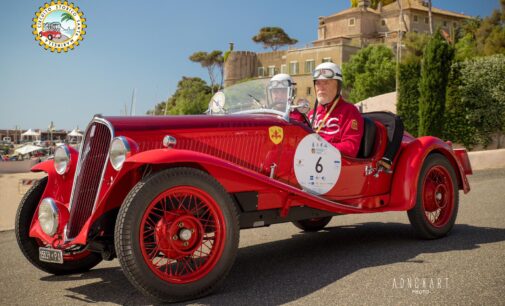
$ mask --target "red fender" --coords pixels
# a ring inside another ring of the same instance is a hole
[[[402,211],[409,210],[415,206],[419,176],[424,162],[428,155],[435,152],[443,154],[450,162],[454,168],[458,182],[459,189],[463,189],[466,194],[470,189],[470,187],[463,168],[450,145],[435,137],[429,136],[425,136],[417,139],[409,143],[401,150],[399,159],[395,167],[391,190],[391,196],[389,210],[398,210]]]
[[[52,175],[55,174],[56,174],[55,171],[53,164],[53,160],[47,160],[43,162],[41,162],[32,167],[30,171],[33,172],[45,172]]]
[[[259,192],[258,205],[258,210],[278,208],[283,208],[285,215],[289,207],[303,205],[314,208],[339,213],[353,213],[374,212],[374,209],[366,209],[354,207],[341,203],[337,203],[320,197],[309,194],[304,191],[279,181],[245,168],[241,167],[207,154],[185,150],[163,149],[156,149],[158,150],[145,151],[131,157],[125,161],[124,171],[129,171],[138,167],[144,164],[161,164],[181,166],[184,165],[188,166],[197,165],[202,168],[219,181],[227,191],[231,193],[254,190]],[[272,197],[277,199],[272,201]]]
[[[139,153],[127,159],[119,176],[123,175],[127,172],[144,164],[191,165],[198,165],[218,180],[225,188],[229,192],[236,192],[256,190],[265,188],[264,181],[259,183],[257,179],[261,177],[261,180],[268,178],[249,170],[238,166],[216,157],[206,154],[198,152],[186,150],[166,149],[156,149]],[[241,179],[237,181],[237,175],[241,175]]]

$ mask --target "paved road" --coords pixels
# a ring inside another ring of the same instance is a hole
[[[461,196],[461,206],[456,226],[450,236],[436,241],[424,241],[413,238],[405,213],[341,216],[333,219],[327,231],[311,234],[302,233],[289,223],[241,232],[241,242],[237,260],[223,287],[210,296],[191,303],[209,305],[266,305],[289,304],[295,305],[416,304],[460,304],[505,305],[505,169],[478,172],[470,178],[472,193]],[[17,247],[13,231],[0,232],[0,305],[85,305],[90,303],[105,304],[140,305],[152,303],[136,291],[124,277],[117,261],[104,262],[86,274],[56,277],[36,270],[22,256]]]

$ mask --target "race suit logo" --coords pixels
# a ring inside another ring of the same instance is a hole
[[[46,50],[61,52],[62,51],[66,52],[70,49],[74,49],[82,41],[85,34],[85,19],[82,12],[75,6],[71,3],[58,1],[56,2],[46,3],[44,6],[40,7],[38,12],[36,12],[32,27],[35,38]]]
[[[283,138],[283,129],[280,127],[276,126],[273,126],[269,127],[269,132],[270,140],[276,145],[282,142]]]

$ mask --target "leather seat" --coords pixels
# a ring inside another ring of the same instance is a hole
[[[358,154],[358,158],[368,158],[372,155],[374,147],[377,128],[373,120],[369,118],[365,117],[363,117],[364,121],[364,129],[363,136],[361,140],[360,149]]]

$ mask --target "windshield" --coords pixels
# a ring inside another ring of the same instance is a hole
[[[273,88],[269,88],[269,79],[257,79],[243,82],[229,86],[220,91],[213,96],[209,104],[209,114],[216,115],[248,113],[271,113],[283,116],[286,114],[289,91],[285,89]]]

